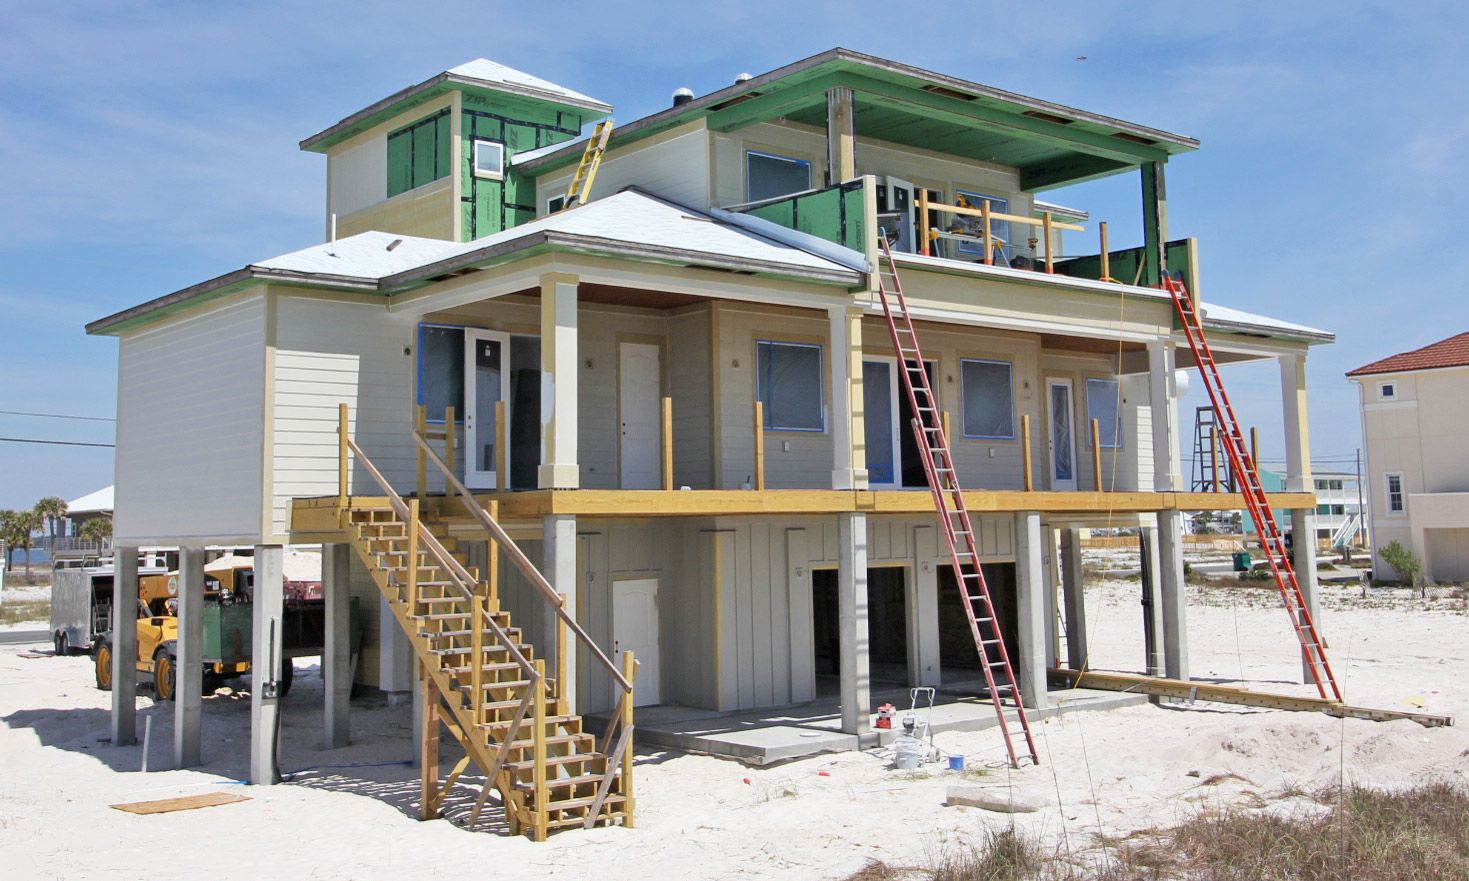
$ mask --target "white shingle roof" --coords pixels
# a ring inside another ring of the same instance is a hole
[[[1201,306],[1202,317],[1206,327],[1213,326],[1225,329],[1257,330],[1273,336],[1297,336],[1315,339],[1334,339],[1335,335],[1329,331],[1289,322],[1228,307],[1205,301]]]
[[[459,244],[443,240],[369,231],[327,243],[320,244],[252,264],[262,269],[369,279],[379,279],[451,256],[459,250]],[[399,243],[389,250],[394,241]]]
[[[105,512],[110,514],[114,509],[114,486],[108,486],[99,490],[90,493],[68,503],[68,514],[97,513]]]
[[[489,85],[509,86],[517,90],[529,90],[581,104],[599,105],[610,113],[611,107],[602,101],[508,66],[483,58],[479,58],[451,68],[447,73],[452,75],[481,81]]]

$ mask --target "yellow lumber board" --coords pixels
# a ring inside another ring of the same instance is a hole
[[[250,800],[250,797],[237,794],[217,792],[166,799],[117,804],[109,806],[114,809],[140,815],[160,814],[222,805]]]
[[[1057,667],[1049,672],[1064,678],[1074,687],[1133,692],[1190,700],[1198,700],[1294,711],[1322,712],[1331,715],[1378,721],[1405,719],[1414,721],[1426,727],[1452,726],[1453,717],[1396,710],[1355,706],[1328,699],[1256,691],[1243,687],[1103,671],[1078,671]]]

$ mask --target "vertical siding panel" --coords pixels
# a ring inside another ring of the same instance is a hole
[[[734,563],[735,567],[735,589],[737,597],[736,627],[738,702],[740,708],[754,707],[755,693],[755,662],[753,650],[754,632],[754,612],[752,578],[750,563],[751,528],[747,523],[736,528]]]
[[[772,586],[771,579],[770,526],[764,522],[756,522],[750,526],[750,547],[749,564],[751,595],[752,640],[749,649],[753,663],[753,706],[770,706],[774,697],[773,678],[774,674],[772,630]]]
[[[789,590],[789,617],[791,702],[804,702],[815,699],[814,642],[810,563],[808,548],[810,533],[807,529],[787,529],[786,534],[786,567]]]

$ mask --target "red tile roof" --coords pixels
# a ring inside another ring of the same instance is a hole
[[[1355,376],[1443,368],[1469,365],[1469,332],[1464,332],[1418,349],[1394,355],[1368,364],[1348,372],[1347,377]]]

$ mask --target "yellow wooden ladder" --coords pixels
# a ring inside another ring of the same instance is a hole
[[[615,122],[609,117],[597,123],[591,136],[588,140],[575,174],[565,197],[562,211],[586,202],[591,189]]]

